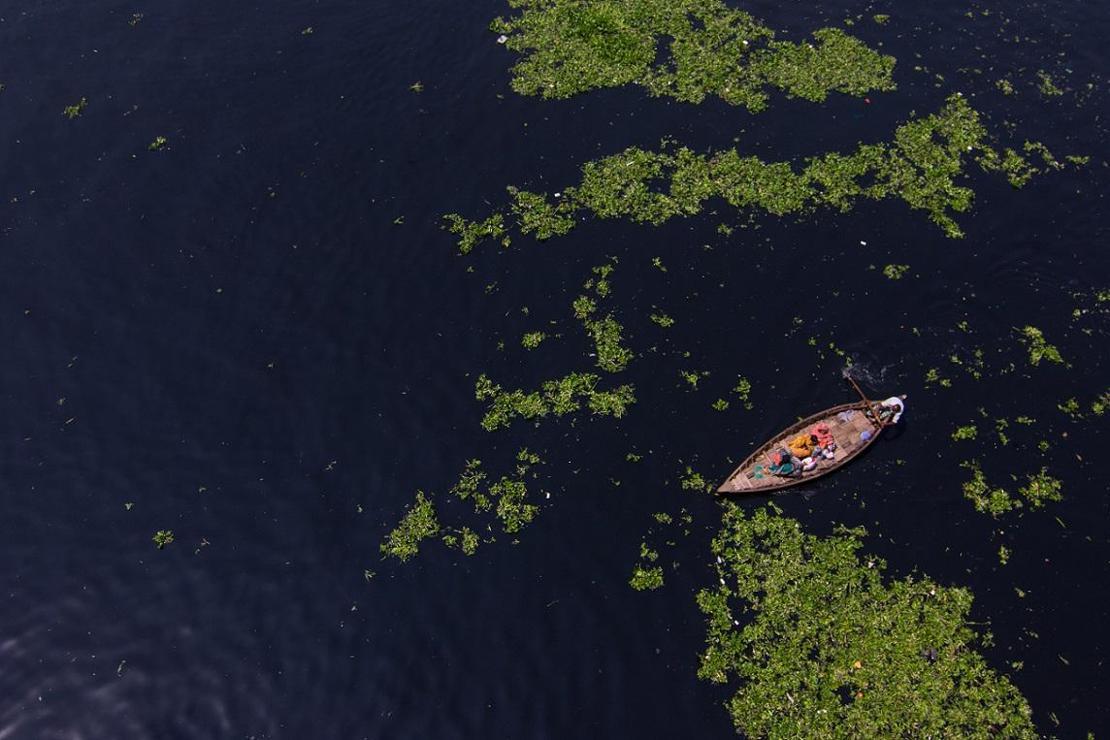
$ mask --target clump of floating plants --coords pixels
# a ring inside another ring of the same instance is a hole
[[[481,421],[483,428],[492,431],[509,426],[514,419],[534,420],[553,415],[560,417],[581,410],[583,403],[593,414],[621,418],[635,401],[634,388],[627,384],[608,390],[600,389],[601,376],[588,372],[571,372],[565,377],[543,381],[539,389],[530,391],[516,389],[507,391],[483,373],[478,377],[475,387],[476,399],[487,402],[487,409]],[[625,369],[634,355],[623,343],[623,327],[611,313],[596,319],[599,303],[609,296],[612,289],[609,279],[614,267],[608,264],[592,268],[593,276],[582,285],[589,295],[579,295],[572,303],[573,314],[582,324],[592,341],[597,367],[609,373],[618,373]]]
[[[1019,487],[1018,493],[1022,498],[1015,497],[1002,488],[989,485],[979,463],[975,461],[965,461],[960,465],[971,471],[972,477],[963,484],[963,493],[974,505],[977,511],[990,514],[995,517],[1026,505],[1035,510],[1044,507],[1046,503],[1062,500],[1062,482],[1049,475],[1047,468],[1043,468],[1037,473],[1028,476],[1026,485]]]
[[[512,88],[518,93],[553,99],[565,98],[596,89],[638,84],[652,94],[697,104],[710,95],[757,112],[767,107],[767,88],[779,88],[789,95],[820,103],[832,91],[861,96],[871,91],[895,89],[892,77],[895,58],[880,54],[837,28],[823,28],[813,32],[813,42],[793,43],[776,40],[774,32],[747,13],[714,0],[509,0],[510,6],[521,11],[518,15],[495,19],[490,28],[507,48],[523,56],[513,68]]]
[[[88,103],[87,98],[83,97],[75,104],[65,106],[63,110],[63,115],[68,119],[72,120],[81,116],[87,107]]]
[[[1057,347],[1047,342],[1042,331],[1034,326],[1025,326],[1021,331],[1022,339],[1028,348],[1030,365],[1038,366],[1043,359],[1058,364],[1063,364],[1064,361]]]
[[[649,544],[648,535],[655,535],[650,539],[657,540],[662,539],[665,546],[672,548],[676,547],[677,532],[680,528],[684,537],[689,535],[693,517],[685,508],[675,515],[665,512],[655,512],[652,517],[659,529],[651,528],[641,543],[638,562],[634,566],[628,583],[632,588],[640,591],[657,589],[664,585],[664,570],[660,560],[659,543]],[[677,568],[679,564],[675,561],[672,565],[672,570]]]
[[[635,222],[659,225],[675,217],[699,214],[709,198],[721,198],[735,209],[759,209],[778,216],[809,213],[821,206],[847,212],[862,198],[877,200],[899,198],[914,209],[924,211],[950,238],[964,235],[953,216],[970,209],[975,192],[957,182],[965,176],[966,160],[974,159],[983,170],[1004,172],[1017,188],[1042,169],[1032,163],[1034,153],[1051,169],[1061,166],[1042,145],[1028,144],[1025,156],[1007,148],[1003,153],[993,149],[979,115],[961,95],[955,93],[938,113],[908,121],[898,127],[890,143],[862,144],[851,154],[829,153],[807,159],[800,169],[787,162],[768,163],[733,149],[702,155],[684,147],[651,151],[635,148],[583,165],[580,184],[563,189],[555,199],[509,186],[510,213],[520,231],[541,240],[568,233],[586,212],[601,218],[625,218]],[[475,247],[492,221],[498,228],[489,234],[505,243],[503,214],[496,213],[481,221],[470,221],[456,214],[445,215],[447,228],[459,237],[459,250],[465,254]]]
[[[748,517],[732,506],[712,547],[720,585],[700,591],[696,600],[707,618],[707,647],[700,660],[699,677],[718,683],[737,682],[736,692],[726,704],[737,730],[749,737],[1036,737],[1028,703],[1008,678],[991,670],[975,647],[988,642],[968,627],[972,595],[966,589],[940,586],[927,578],[883,579],[884,561],[858,555],[863,529],[841,529],[827,538],[804,533],[797,522],[765,507]]]
[[[657,562],[659,555],[658,551],[650,548],[646,542],[642,542],[640,550],[640,560],[634,567],[629,583],[632,588],[639,591],[648,590],[654,590],[664,585],[664,575],[663,568]]]
[[[397,526],[380,546],[380,550],[385,554],[404,561],[418,554],[421,541],[435,536],[440,532],[440,527],[433,504],[422,491],[418,491],[413,502]]]
[[[448,502],[472,510],[471,515],[485,516],[485,522],[473,521],[474,526],[492,531],[492,518],[499,522],[502,530],[508,534],[516,534],[537,516],[540,507],[528,500],[528,479],[535,478],[534,467],[542,463],[539,456],[525,448],[517,452],[515,471],[494,481],[483,469],[481,460],[474,459],[467,462],[458,480],[450,489]],[[384,554],[405,561],[418,554],[421,542],[438,536],[446,547],[460,549],[465,555],[474,555],[481,541],[478,533],[468,525],[445,527],[440,523],[432,496],[418,490],[414,501],[395,529],[390,532],[379,548]]]

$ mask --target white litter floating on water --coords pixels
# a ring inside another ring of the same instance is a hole
[[[507,42],[508,38],[506,35],[502,34],[497,39],[497,43],[501,44],[505,44]]]

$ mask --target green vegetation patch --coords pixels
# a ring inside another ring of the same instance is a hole
[[[909,265],[901,264],[888,264],[883,268],[882,272],[885,277],[891,280],[899,280],[909,271]]]
[[[956,441],[974,440],[977,436],[977,427],[973,424],[959,427],[952,433],[951,438]]]
[[[990,514],[995,517],[1021,506],[1021,502],[1013,499],[1007,491],[1001,488],[992,488],[987,482],[986,477],[978,462],[972,461],[966,461],[960,464],[971,471],[973,477],[962,485],[964,496],[972,502],[978,512]]]
[[[706,648],[700,659],[699,677],[717,683],[738,682],[736,692],[726,704],[737,731],[749,737],[1036,737],[1028,703],[1009,679],[991,670],[975,647],[986,642],[968,626],[972,595],[966,589],[940,586],[927,578],[884,581],[882,560],[858,556],[864,531],[841,529],[828,538],[805,534],[796,521],[762,508],[749,517],[732,506],[712,547],[720,585],[700,591],[696,600],[707,618]]]
[[[523,348],[530,350],[536,349],[544,341],[549,337],[544,331],[535,331],[526,333],[522,336],[521,343]]]
[[[1028,347],[1030,365],[1038,366],[1043,359],[1058,364],[1063,364],[1064,360],[1056,347],[1047,342],[1041,330],[1032,326],[1025,326],[1021,331],[1022,338]]]
[[[539,507],[529,500],[529,479],[536,477],[533,469],[544,461],[536,454],[523,447],[517,452],[514,470],[493,480],[482,468],[482,462],[477,459],[467,461],[457,481],[449,490],[449,497],[438,499],[440,507],[462,504],[471,511],[470,517],[479,515],[473,526],[492,531],[493,520],[499,522],[504,533],[517,534],[538,515]],[[470,525],[458,524],[446,527],[440,523],[432,495],[418,491],[414,501],[398,524],[380,545],[381,552],[404,562],[417,555],[422,541],[440,536],[444,546],[461,550],[467,556],[474,555],[481,541],[477,532]]]
[[[489,402],[481,423],[488,432],[509,426],[515,418],[530,420],[542,418],[552,414],[560,416],[579,411],[584,403],[594,414],[622,418],[631,404],[635,403],[634,387],[628,384],[609,390],[600,390],[596,388],[601,378],[594,373],[571,373],[561,378],[544,381],[538,391],[511,390],[506,391],[483,374],[479,376],[475,388],[477,400]]]
[[[1044,506],[1046,502],[1054,502],[1062,500],[1062,482],[1049,475],[1046,468],[1042,468],[1039,472],[1028,477],[1028,483],[1018,489],[1018,493],[1024,497],[1032,509],[1038,509]]]
[[[640,550],[640,560],[634,567],[629,583],[634,590],[654,590],[664,585],[664,575],[662,567],[655,564],[659,556],[659,552],[649,547],[646,542],[642,542]]]
[[[522,57],[512,70],[512,87],[517,93],[553,99],[566,98],[596,89],[638,84],[651,94],[698,104],[711,95],[754,112],[767,108],[767,88],[778,88],[788,95],[820,103],[832,92],[861,96],[871,91],[892,90],[893,57],[880,54],[837,28],[823,28],[812,33],[813,41],[798,44],[775,40],[775,33],[747,13],[717,0],[508,0],[519,15],[494,19],[490,30],[503,36],[503,44]]]
[[[460,253],[467,254],[479,243],[487,238],[501,241],[504,247],[508,247],[511,242],[505,231],[504,216],[497,212],[485,220],[476,222],[468,221],[458,214],[452,213],[443,217],[448,231],[458,236],[458,244]]]
[[[786,162],[768,163],[733,149],[702,155],[683,147],[655,152],[636,148],[584,164],[580,184],[563,189],[554,203],[545,193],[532,193],[510,186],[510,209],[522,234],[533,233],[540,240],[567,233],[578,223],[580,214],[589,213],[601,218],[623,218],[639,223],[661,224],[674,217],[700,214],[709,198],[720,198],[738,210],[761,210],[776,216],[809,214],[820,206],[847,212],[861,199],[880,200],[896,198],[925,213],[950,237],[963,236],[954,216],[971,208],[974,192],[958,182],[966,178],[967,160],[974,159],[983,170],[1004,173],[1016,187],[1041,171],[1026,155],[1038,154],[1053,170],[1060,165],[1043,146],[1028,142],[1024,155],[1013,150],[997,151],[990,145],[978,114],[961,95],[951,95],[939,113],[908,121],[896,129],[892,143],[862,144],[851,154],[830,153],[810,158],[799,169]],[[473,223],[453,214],[453,232],[460,234],[459,250],[469,251],[487,224],[501,213]]]
[[[1042,70],[1037,71],[1038,84],[1038,88],[1042,95],[1049,97],[1056,97],[1064,95],[1064,91],[1057,86],[1051,76]]]
[[[68,119],[72,120],[82,115],[88,104],[87,98],[82,97],[76,104],[65,106],[63,110],[63,115]]]
[[[152,540],[160,551],[175,540],[172,530],[159,530],[153,535]]]
[[[752,388],[750,381],[743,376],[738,376],[738,380],[737,385],[733,388],[733,392],[738,396],[745,410],[752,410],[754,406],[750,399]]]
[[[634,589],[640,591],[658,589],[664,585],[664,573],[661,566],[645,566],[641,564],[637,564],[634,568],[628,584]]]
[[[395,529],[389,533],[385,541],[381,543],[380,549],[383,554],[399,559],[403,562],[418,554],[421,541],[439,535],[440,529],[433,503],[422,491],[418,491],[413,502]]]

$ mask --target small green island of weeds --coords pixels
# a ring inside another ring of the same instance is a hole
[[[88,103],[87,98],[82,97],[76,104],[65,106],[63,110],[63,115],[68,119],[72,120],[81,116],[87,107]]]
[[[157,530],[151,540],[156,544],[157,549],[161,550],[173,542],[175,538],[172,530]]]
[[[891,280],[901,280],[909,270],[909,265],[901,264],[888,264],[883,268],[882,272],[885,277]]]
[[[675,217],[699,214],[708,200],[717,196],[736,209],[764,211],[775,216],[804,215],[823,207],[848,212],[861,200],[901,199],[913,209],[923,211],[951,238],[964,236],[954,216],[970,209],[975,192],[958,181],[966,178],[966,160],[972,159],[987,172],[1002,172],[1016,188],[1044,170],[1033,163],[1033,155],[1044,161],[1044,168],[1057,169],[1063,166],[1041,144],[1025,143],[1025,156],[1009,148],[999,151],[992,146],[978,114],[960,94],[951,95],[940,112],[906,122],[896,129],[892,143],[862,144],[851,154],[829,153],[807,159],[800,169],[787,162],[769,163],[731,148],[708,155],[666,144],[660,152],[634,148],[583,165],[580,184],[562,189],[557,199],[509,186],[509,209],[521,233],[543,240],[568,233],[579,223],[584,212],[605,219],[624,218],[637,223],[659,225]],[[470,221],[455,213],[444,216],[447,229],[456,235],[460,252],[467,253],[488,236],[507,244],[505,216],[496,212],[482,221]]]
[[[379,546],[383,554],[404,562],[418,554],[421,542],[439,536],[445,546],[461,550],[467,556],[474,555],[481,541],[476,529],[492,530],[491,518],[499,522],[503,533],[516,535],[539,513],[539,506],[530,502],[528,480],[535,477],[534,468],[543,463],[539,456],[525,448],[517,452],[515,470],[493,481],[483,468],[481,460],[469,460],[447,496],[440,499],[441,509],[449,506],[460,507],[465,511],[452,518],[471,517],[470,524],[443,526],[431,495],[418,490],[414,501],[400,521]]]
[[[642,542],[640,550],[640,561],[634,567],[629,583],[632,588],[639,591],[658,589],[664,585],[664,573],[662,567],[655,564],[659,556],[659,552],[649,547],[646,542]]]
[[[589,372],[573,372],[563,377],[542,382],[539,390],[527,391],[519,389],[506,391],[483,373],[478,377],[475,387],[476,399],[489,403],[480,424],[489,432],[509,426],[514,419],[537,420],[552,415],[559,417],[581,410],[583,403],[595,415],[622,418],[635,400],[634,388],[627,383],[608,390],[600,389],[601,375]],[[621,373],[633,358],[633,352],[624,345],[623,327],[611,313],[596,319],[599,303],[611,294],[612,265],[603,265],[592,268],[592,276],[582,286],[594,295],[579,295],[572,303],[573,314],[581,323],[593,343],[593,353],[598,367],[608,373]],[[521,343],[530,349],[539,344],[535,337],[536,333],[525,336]]]
[[[1049,475],[1047,468],[1043,468],[1037,473],[1027,476],[1027,483],[1017,489],[1021,498],[1016,498],[1003,488],[990,486],[978,461],[964,461],[961,466],[971,471],[972,477],[962,485],[964,496],[972,502],[978,512],[991,514],[995,518],[1012,510],[1020,509],[1027,504],[1032,511],[1042,508],[1048,503],[1062,500],[1062,482]]]
[[[1064,361],[1058,349],[1053,345],[1048,343],[1040,329],[1032,326],[1025,326],[1021,331],[1022,338],[1028,348],[1029,363],[1034,366],[1038,366],[1043,359],[1056,364],[1063,364]]]
[[[553,99],[566,98],[596,89],[638,85],[652,94],[698,104],[710,95],[757,113],[767,107],[767,88],[778,88],[790,96],[816,102],[824,101],[832,91],[861,97],[872,91],[893,90],[894,57],[880,54],[838,28],[824,28],[813,31],[813,42],[794,43],[776,40],[774,32],[747,13],[717,0],[509,0],[510,6],[521,11],[518,15],[495,19],[490,27],[506,48],[523,56],[513,68],[512,88],[518,93]]]
[[[699,591],[697,601],[707,620],[706,648],[700,659],[700,678],[737,687],[727,707],[737,731],[749,737],[825,738],[830,737],[1037,737],[1027,701],[1008,678],[991,670],[975,646],[990,644],[969,627],[972,596],[966,589],[942,586],[923,576],[884,580],[884,561],[859,555],[863,530],[842,528],[826,538],[808,534],[774,507],[759,509],[749,517],[733,505],[712,545],[720,585]]]

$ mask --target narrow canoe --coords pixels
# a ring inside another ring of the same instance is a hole
[[[717,490],[717,494],[736,494],[765,493],[806,483],[835,471],[860,455],[877,439],[883,428],[866,414],[867,404],[861,401],[837,406],[818,413],[797,422],[760,447],[740,464]],[[822,459],[818,462],[817,467],[798,476],[780,477],[766,472],[771,453],[775,448],[786,447],[789,440],[804,431],[808,431],[819,422],[825,422],[837,444],[835,458],[830,460]],[[871,431],[870,438],[865,440],[860,437],[863,431]]]

